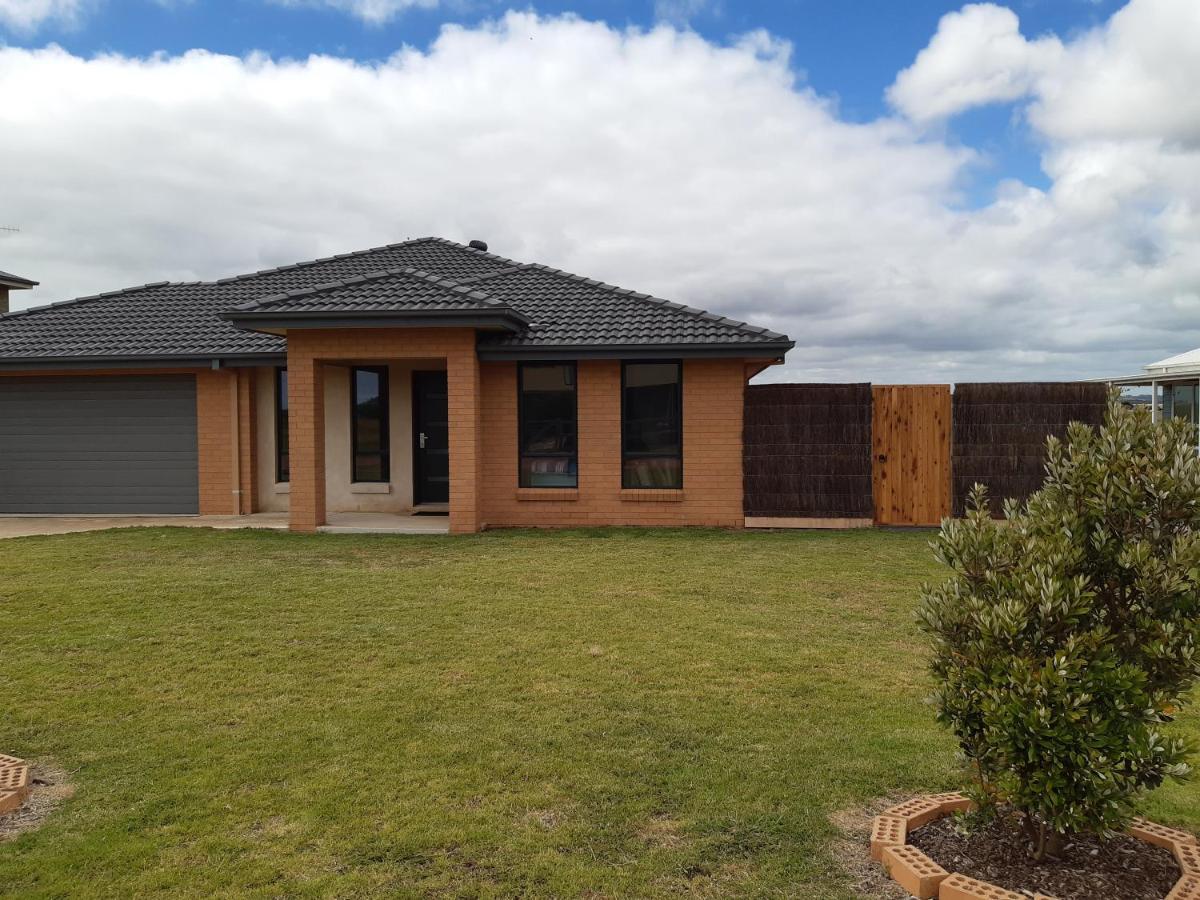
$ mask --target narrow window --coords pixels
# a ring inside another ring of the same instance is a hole
[[[289,404],[288,395],[288,376],[287,369],[282,367],[275,370],[275,448],[276,482],[285,483],[290,481],[288,417]]]
[[[625,362],[622,371],[622,484],[624,488],[678,489],[682,487],[682,368],[680,362]]]
[[[351,369],[352,397],[352,446],[353,466],[352,481],[357,482],[388,482],[390,478],[388,395],[387,369],[380,367],[362,367]]]
[[[522,363],[519,368],[519,486],[524,487],[553,488],[576,488],[578,483],[577,462],[577,418],[576,367],[574,363]]]

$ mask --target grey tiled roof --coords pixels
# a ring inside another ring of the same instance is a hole
[[[178,357],[205,357],[286,353],[283,337],[245,331],[220,318],[220,313],[230,307],[230,298],[205,283],[175,284],[160,283],[12,313],[0,318],[0,363],[10,359],[114,359]]]
[[[530,346],[560,347],[666,345],[718,345],[775,344],[788,341],[785,336],[693,308],[608,285],[540,265],[532,264],[467,283],[484,289],[491,297],[511,303],[531,321],[529,327],[521,334],[488,336],[480,344],[511,347]]]
[[[260,313],[265,314],[294,313],[466,311],[490,312],[510,309],[507,305],[470,286],[417,269],[409,267],[349,276],[343,279],[309,288],[298,288],[267,296],[238,306],[233,313]]]
[[[284,338],[237,327],[227,316],[276,312],[323,314],[455,310],[514,311],[528,324],[515,333],[482,333],[479,349],[499,353],[558,348],[655,347],[744,347],[748,353],[778,353],[791,345],[784,335],[535,264],[523,264],[439,238],[426,238],[210,282],[156,283],[0,316],[0,365],[22,360],[115,360],[272,355],[286,352]]]

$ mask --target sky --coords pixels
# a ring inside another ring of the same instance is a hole
[[[0,0],[0,227],[0,269],[42,282],[36,290],[12,294],[16,309],[157,280],[209,279],[425,235],[487,240],[497,254],[551,265],[784,331],[797,347],[760,380],[926,382],[1087,378],[1132,373],[1147,363],[1200,345],[1200,5],[1194,0],[1024,0],[966,5],[928,0],[795,0],[773,3],[724,0],[572,0],[516,6],[488,0]]]

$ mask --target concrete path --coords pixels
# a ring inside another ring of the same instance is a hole
[[[46,517],[26,516],[0,517],[0,539],[29,536],[61,534],[133,527],[202,527],[224,529],[251,528],[261,528],[285,530],[287,526],[286,514],[265,513],[248,516],[92,516],[82,517],[50,516]]]
[[[249,528],[287,530],[287,513],[260,513],[247,516],[112,516],[74,517],[0,516],[0,539],[29,536],[50,535],[134,527],[195,527],[225,529]],[[334,513],[329,515],[329,523],[320,531],[335,533],[395,534],[444,534],[449,532],[448,516],[439,515],[425,516],[361,513]]]

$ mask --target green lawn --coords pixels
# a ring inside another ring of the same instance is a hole
[[[0,893],[25,896],[133,896],[159,892],[187,896],[653,896],[678,894],[842,898],[852,896],[829,850],[828,813],[888,792],[952,787],[952,745],[924,703],[923,650],[910,613],[921,581],[939,576],[922,532],[744,533],[710,531],[497,532],[458,538],[319,536],[178,529],[136,530],[0,541],[0,751],[56,763],[71,771],[78,791],[40,830],[0,845]],[[1168,823],[1200,827],[1200,790],[1194,785],[1162,789],[1151,810]],[[1190,734],[1200,734],[1195,711],[1188,711]]]

